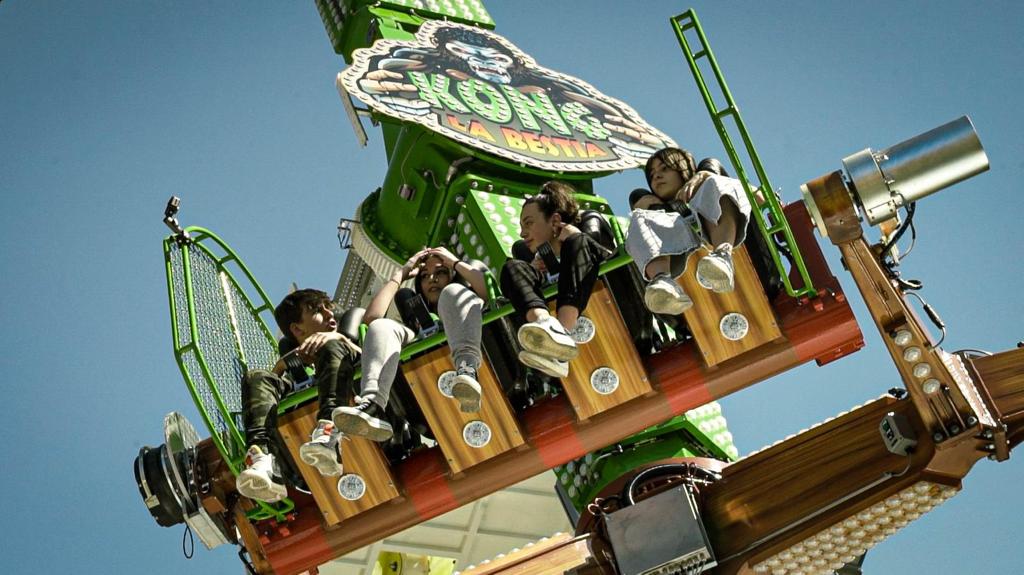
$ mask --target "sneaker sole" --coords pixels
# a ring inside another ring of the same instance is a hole
[[[708,287],[715,293],[731,293],[734,289],[734,280],[726,270],[702,258],[698,263],[696,273],[696,277],[699,283],[703,286]]]
[[[342,412],[332,419],[340,432],[369,439],[376,442],[385,442],[393,436],[393,430],[388,423],[376,418],[372,418],[364,413],[360,412]]]
[[[324,476],[337,476],[341,475],[343,470],[342,465],[330,452],[329,448],[325,449],[317,446],[313,446],[307,447],[305,443],[300,449],[300,459],[305,463],[317,469],[320,474]]]
[[[553,339],[547,331],[534,325],[526,324],[521,327],[518,333],[518,339],[524,350],[563,361],[568,361],[574,359],[578,356],[579,350],[575,345],[568,345],[560,343]]]
[[[471,413],[478,412],[481,406],[482,398],[481,390],[469,383],[456,378],[451,389],[451,392],[454,398],[460,402],[460,410],[465,413]]]
[[[273,503],[282,500],[287,494],[287,490],[285,486],[273,483],[262,477],[258,476],[246,475],[244,471],[238,477],[236,484],[237,491],[242,495],[250,499],[257,500],[269,503]]]
[[[664,315],[681,315],[693,306],[693,302],[688,296],[684,298],[678,298],[676,294],[663,290],[658,289],[656,290],[646,290],[644,296],[644,302],[647,308],[654,313]]]
[[[535,356],[535,355],[528,352],[521,352],[518,356],[520,362],[529,367],[542,372],[549,376],[560,379],[564,378],[568,376],[568,370],[563,373],[559,371],[555,371],[551,366],[543,362],[543,358]]]

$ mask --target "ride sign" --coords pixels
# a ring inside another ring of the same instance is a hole
[[[383,40],[353,53],[353,64],[337,77],[344,90],[380,113],[419,124],[455,140],[515,162],[549,171],[610,171],[642,166],[655,150],[676,144],[666,135],[647,124],[629,105],[603,94],[586,82],[542,67],[505,38],[488,31],[449,22],[430,21],[423,24],[413,41]]]

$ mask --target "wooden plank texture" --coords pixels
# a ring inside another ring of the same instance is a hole
[[[459,573],[463,575],[546,575],[569,572],[571,569],[585,565],[594,556],[590,547],[590,534],[573,538],[570,534],[561,533],[523,547],[475,566],[471,566]]]
[[[629,332],[620,313],[603,281],[598,281],[594,288],[589,302],[583,316],[593,322],[595,330],[593,339],[586,343],[578,343],[579,355],[569,363],[569,376],[562,380],[563,387],[579,419],[586,420],[599,413],[653,391]],[[607,394],[597,393],[591,383],[591,376],[598,368],[609,367],[618,375],[619,385],[613,392]]]
[[[736,288],[731,292],[724,294],[714,293],[699,284],[695,276],[697,262],[709,252],[705,247],[690,254],[684,274],[676,280],[695,303],[684,315],[707,366],[713,366],[780,337],[781,333],[774,313],[768,302],[745,247],[741,245],[733,250],[733,256]],[[733,312],[741,313],[749,323],[749,330],[746,336],[736,341],[732,341],[722,336],[719,324],[725,315]]]
[[[476,413],[462,413],[458,401],[443,394],[438,385],[439,378],[446,373],[450,373],[449,378],[453,377],[455,368],[451,361],[449,347],[446,345],[403,363],[402,369],[412,391],[453,473],[457,474],[472,466],[523,444],[524,440],[514,413],[489,363],[485,360],[478,371],[478,380],[481,385],[483,398],[480,411]],[[483,422],[490,428],[491,438],[483,447],[473,447],[464,440],[463,433],[467,425],[475,421]]]
[[[344,475],[355,474],[361,477],[366,485],[366,491],[359,499],[352,501],[342,498],[337,489],[339,477],[324,477],[314,468],[302,462],[299,456],[299,447],[309,439],[311,431],[316,425],[317,402],[312,402],[279,418],[279,432],[311,491],[327,525],[332,526],[346,519],[399,496],[388,463],[377,444],[362,438],[347,437],[342,442]]]

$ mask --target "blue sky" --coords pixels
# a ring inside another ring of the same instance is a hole
[[[183,197],[182,222],[214,229],[241,254],[274,301],[293,283],[333,290],[344,259],[335,237],[337,222],[382,181],[385,165],[379,134],[371,130],[369,147],[358,149],[332,83],[344,62],[332,52],[313,3],[7,2],[0,3],[0,279],[5,353],[0,362],[8,382],[0,486],[5,495],[4,572],[149,573],[239,573],[233,551],[199,549],[191,563],[180,557],[180,530],[156,527],[138,497],[130,466],[140,446],[160,444],[162,415],[176,409],[198,421],[172,356],[160,241],[166,232],[159,220],[169,195]],[[903,268],[905,275],[925,281],[924,295],[951,328],[944,348],[1009,349],[1022,337],[1024,273],[1018,224],[1024,204],[1018,189],[1024,167],[1023,121],[1016,106],[1024,87],[1019,59],[1023,52],[1020,3],[832,2],[489,2],[498,30],[545,66],[585,79],[604,92],[629,102],[644,118],[698,155],[725,157],[667,22],[670,15],[696,8],[773,183],[788,201],[797,200],[801,183],[841,167],[841,158],[866,147],[882,148],[969,113],[991,160],[991,171],[923,201],[917,206],[918,246]],[[964,483],[964,492],[883,544],[867,557],[869,574],[1015,572],[1024,558],[1019,533],[1024,467],[1014,458],[1002,464],[981,461]],[[824,368],[803,366],[723,401],[739,449],[744,454],[859,404],[900,382],[834,249],[824,248],[850,297],[867,339],[867,349]],[[643,182],[639,171],[600,180],[595,189],[624,211],[626,193]]]

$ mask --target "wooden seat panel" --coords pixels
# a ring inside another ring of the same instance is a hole
[[[579,419],[587,420],[597,414],[635,398],[653,392],[650,383],[628,329],[603,279],[596,283],[587,307],[580,321],[590,321],[593,326],[593,338],[582,344],[577,336],[579,355],[569,363],[569,377],[562,379],[563,387]],[[618,379],[613,390],[608,378],[610,369]],[[577,334],[582,326],[577,326]],[[602,380],[592,383],[592,379]]]
[[[314,401],[280,417],[278,429],[293,459],[310,489],[327,525],[331,526],[380,504],[398,498],[399,494],[389,468],[388,463],[377,444],[367,439],[346,436],[342,443],[344,469],[342,478],[322,476],[316,469],[302,462],[299,456],[299,447],[310,438],[310,432],[316,426],[317,403]],[[361,496],[353,500],[346,499],[338,491],[339,480],[353,474],[362,479],[366,491]]]
[[[457,400],[443,394],[438,384],[439,379],[446,374],[448,379],[454,378],[454,366],[451,361],[449,347],[445,345],[407,361],[401,366],[406,379],[453,473],[457,474],[472,466],[523,444],[524,440],[514,413],[490,364],[485,359],[478,371],[478,380],[481,385],[483,398],[480,411],[476,413],[461,413]],[[482,430],[478,422],[482,422],[490,431],[489,440],[481,447],[474,447],[469,444],[463,434],[472,434],[474,430]],[[469,424],[475,425],[467,431]]]
[[[699,285],[695,274],[698,260],[708,254],[707,248],[701,248],[692,253],[688,259],[685,271],[677,280],[695,304],[684,313],[687,323],[707,366],[713,366],[781,337],[781,333],[775,314],[766,297],[762,286],[745,247],[741,245],[733,249],[735,288],[732,292],[723,294],[715,293]],[[743,337],[734,341],[723,336],[719,326],[723,317],[733,312],[741,314],[748,322],[748,333]]]

